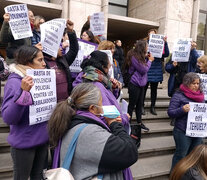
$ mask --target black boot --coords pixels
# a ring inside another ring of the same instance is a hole
[[[145,110],[143,105],[142,108],[142,115],[145,115]]]
[[[157,115],[156,110],[155,112],[155,107],[153,106],[151,106],[150,110],[151,114],[156,115]]]
[[[140,146],[141,140],[141,125],[131,125],[131,135],[130,135],[135,144],[136,144],[137,148],[141,147]]]

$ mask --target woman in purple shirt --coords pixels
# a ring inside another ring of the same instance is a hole
[[[127,60],[127,64],[129,68],[129,73],[131,76],[131,78],[128,86],[129,100],[128,112],[131,117],[135,106],[136,106],[135,110],[136,116],[136,118],[138,125],[132,127],[132,138],[136,139],[136,143],[139,148],[141,137],[141,128],[147,131],[150,130],[142,123],[141,116],[141,112],[142,104],[144,93],[144,88],[147,82],[147,73],[151,65],[151,64],[154,59],[151,54],[147,55],[147,42],[143,40],[141,40],[137,41],[134,51],[133,49],[132,52],[132,56]]]

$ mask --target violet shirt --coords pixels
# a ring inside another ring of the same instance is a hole
[[[47,122],[44,122],[37,124],[29,126],[29,106],[28,102],[31,102],[28,98],[28,93],[24,93],[21,89],[21,82],[22,78],[17,74],[16,73],[12,73],[9,77],[4,89],[4,97],[2,107],[2,115],[4,122],[10,125],[10,131],[9,135],[7,139],[9,144],[14,148],[23,149],[35,147],[44,144],[48,142]],[[25,95],[27,96],[27,97],[21,97]],[[21,98],[23,101],[18,100]],[[25,102],[26,98],[27,100],[29,101]]]
[[[130,81],[131,83],[137,86],[144,87],[147,83],[147,73],[149,69],[151,66],[151,61],[148,60],[146,64],[144,64],[140,62],[133,56],[131,61],[132,63],[129,69],[129,74],[133,74]]]

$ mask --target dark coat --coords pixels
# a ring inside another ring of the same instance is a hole
[[[115,51],[113,57],[113,58],[117,60],[120,66],[121,69],[124,62],[124,56],[123,49],[121,47],[117,46],[116,45]]]
[[[170,101],[169,107],[168,110],[168,114],[170,118],[175,118],[175,127],[183,131],[184,132],[186,131],[187,121],[187,119],[188,113],[183,111],[182,107],[186,104],[189,104],[189,102],[194,102],[194,101],[186,97],[182,91],[178,90],[179,91],[176,91]]]
[[[26,38],[17,40],[15,40],[12,34],[11,30],[9,26],[9,23],[4,21],[2,25],[1,31],[0,34],[0,42],[6,44],[8,44],[7,49],[6,47],[7,56],[9,59],[13,59],[14,58],[14,54],[16,50],[17,50],[19,46],[26,45],[31,45],[31,40],[30,38]],[[10,62],[11,64],[14,60],[11,62]]]
[[[39,43],[41,39],[41,35],[40,32],[39,32],[34,29],[33,32],[33,37],[31,37],[31,41],[33,46]]]
[[[164,49],[164,55],[163,53],[162,58],[155,58],[155,59],[152,63],[150,68],[147,74],[148,74],[148,82],[162,82],[163,80],[163,65],[162,65],[164,61],[164,58],[169,56],[169,50],[167,42],[165,42]]]
[[[191,168],[185,173],[181,179],[182,180],[204,180],[204,179],[201,175],[197,169],[198,168],[193,167]]]
[[[178,64],[175,68],[172,64],[173,62],[170,56],[170,60],[166,63],[165,68],[165,69],[170,75],[168,82],[168,96],[170,96],[170,98],[178,87],[179,89],[179,87],[182,82],[184,75],[188,73],[189,72],[195,72],[197,68],[196,63],[197,65],[197,61],[198,55],[195,49],[192,49],[190,53],[189,61],[187,62],[178,62]]]

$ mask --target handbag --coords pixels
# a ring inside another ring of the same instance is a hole
[[[3,81],[7,80],[8,77],[10,73],[9,70],[9,68],[4,59],[0,56],[0,80]]]
[[[77,143],[77,141],[81,131],[87,126],[87,124],[83,124],[75,133],[72,139],[70,144],[69,144],[67,153],[66,154],[63,162],[62,167],[48,170],[44,173],[44,180],[74,180],[73,176],[72,175],[69,171],[69,170],[74,154]]]

